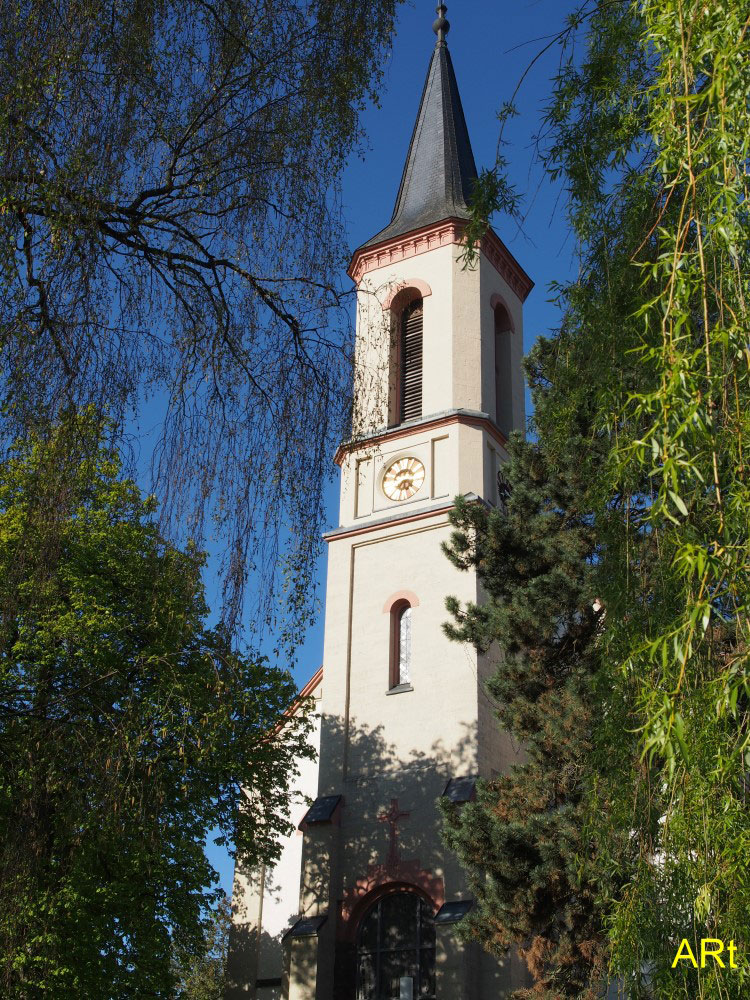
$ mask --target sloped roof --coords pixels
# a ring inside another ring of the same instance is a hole
[[[452,62],[445,40],[439,36],[430,64],[391,222],[360,248],[369,247],[447,218],[469,218],[468,202],[477,172]]]

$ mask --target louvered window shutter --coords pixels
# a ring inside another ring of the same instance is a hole
[[[420,299],[405,309],[402,315],[401,344],[401,381],[400,385],[401,399],[401,422],[422,416],[422,365],[423,343],[423,317],[422,300]]]

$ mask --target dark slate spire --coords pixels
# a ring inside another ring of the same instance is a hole
[[[370,246],[445,219],[455,217],[464,219],[469,217],[468,203],[472,185],[477,173],[453,67],[445,39],[450,26],[445,17],[446,7],[440,3],[433,29],[438,37],[431,60],[392,218],[388,226],[363,245]]]

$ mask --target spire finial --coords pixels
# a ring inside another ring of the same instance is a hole
[[[436,10],[438,17],[433,24],[433,30],[437,36],[437,45],[444,45],[446,41],[445,38],[451,26],[445,16],[447,9],[446,4],[440,3]]]

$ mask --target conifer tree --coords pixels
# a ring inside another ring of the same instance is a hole
[[[533,996],[594,996],[607,968],[602,922],[587,875],[589,846],[583,837],[584,778],[589,769],[594,703],[592,683],[599,662],[595,639],[602,615],[597,599],[594,566],[597,541],[587,494],[589,484],[585,464],[580,461],[581,441],[572,439],[564,456],[551,456],[541,444],[512,437],[509,462],[504,468],[505,504],[490,512],[483,506],[460,499],[450,519],[456,529],[445,552],[460,569],[475,567],[488,599],[482,604],[460,608],[454,599],[447,602],[455,621],[445,627],[451,638],[498,651],[498,668],[489,685],[501,725],[525,748],[526,760],[511,773],[479,785],[477,800],[462,807],[446,805],[446,839],[466,867],[477,902],[466,929],[497,955],[518,942],[538,986]]]

